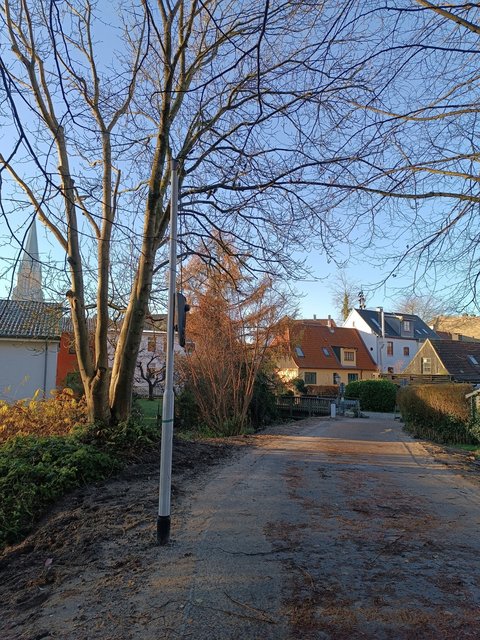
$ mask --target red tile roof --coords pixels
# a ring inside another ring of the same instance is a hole
[[[343,368],[347,370],[356,369],[376,371],[377,367],[356,329],[341,327],[328,327],[315,320],[302,320],[294,322],[290,334],[291,354],[298,368],[325,369],[336,369]],[[356,350],[356,365],[342,367],[340,360],[337,356],[340,348]],[[294,347],[300,347],[305,356],[301,357]]]

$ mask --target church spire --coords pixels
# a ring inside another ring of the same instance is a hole
[[[12,299],[19,301],[44,301],[42,286],[42,276],[41,265],[39,257],[36,225],[35,220],[30,228],[25,247],[20,260],[17,276],[17,284],[12,293]]]

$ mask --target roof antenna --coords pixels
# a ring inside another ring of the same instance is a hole
[[[360,309],[365,309],[366,307],[366,300],[364,294],[363,289],[361,289],[358,294],[359,306]]]

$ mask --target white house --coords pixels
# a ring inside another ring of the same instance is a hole
[[[164,387],[164,376],[166,353],[166,314],[149,314],[145,321],[138,354],[134,378],[134,391],[142,396],[162,396]],[[118,323],[112,322],[109,332],[109,360],[112,365],[121,324],[121,319]],[[185,353],[183,348],[178,343],[177,333],[175,334],[174,351],[176,355]]]
[[[60,326],[63,308],[59,304],[34,301],[0,300],[0,399],[9,402],[32,398],[38,390],[41,397],[48,397],[51,390],[55,389],[56,381],[57,359],[60,341]]]
[[[378,367],[380,373],[400,373],[405,369],[418,351],[419,347],[427,338],[434,339],[439,339],[438,335],[416,315],[410,314],[385,312],[381,307],[375,310],[369,309],[353,309],[345,321],[343,326],[357,329],[362,339]]]
[[[39,255],[35,222],[33,222],[28,235],[17,273],[17,283],[13,290],[11,300],[0,300],[0,399],[11,402],[21,399],[30,399],[39,391],[41,397],[47,397],[56,385],[57,362],[60,340],[61,329],[62,305],[44,302],[41,267]]]

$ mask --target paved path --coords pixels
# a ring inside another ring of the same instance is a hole
[[[172,524],[172,545],[160,549],[146,542],[154,536],[151,527],[137,533],[127,532],[121,544],[103,542],[103,571],[86,577],[66,572],[61,589],[47,601],[35,622],[35,629],[47,630],[49,635],[11,635],[24,640],[39,638],[142,640],[189,638],[198,640],[301,639],[480,639],[480,487],[430,457],[421,444],[408,438],[394,419],[373,416],[365,419],[328,420],[312,418],[254,438],[255,445],[236,460],[214,470],[189,492],[176,508]]]

